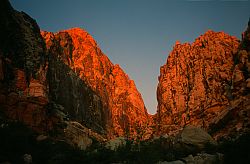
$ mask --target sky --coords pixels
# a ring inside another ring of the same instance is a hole
[[[177,39],[182,43],[187,42],[192,42],[200,35],[204,33],[209,29],[216,31],[223,31],[240,39],[242,32],[246,29],[250,14],[250,0],[216,0],[212,1],[198,0],[11,0],[11,3],[16,10],[23,11],[35,19],[42,30],[54,32],[75,27],[80,27],[84,29],[93,36],[102,50],[110,59],[115,64],[119,64],[122,68],[136,84],[137,88],[142,95],[146,107],[149,113],[154,114],[157,109],[156,89],[158,84],[158,79],[160,67],[164,64]]]

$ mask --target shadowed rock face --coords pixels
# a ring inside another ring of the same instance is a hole
[[[48,63],[47,74],[47,79],[49,96],[49,100],[51,104],[50,107],[53,108],[53,103],[58,104],[61,108],[60,110],[68,116],[70,120],[75,120],[92,129],[100,133],[106,133],[106,117],[104,111],[107,110],[107,106],[103,105],[102,101],[99,95],[92,90],[71,68],[70,66],[72,63],[72,56],[73,46],[71,38],[67,33],[62,33],[62,35],[55,37],[52,33],[42,32],[43,37],[44,37],[47,44]]]
[[[78,77],[92,89],[99,96],[93,98],[100,100],[102,103],[93,104],[90,114],[94,114],[97,118],[105,118],[108,133],[110,137],[115,136],[121,136],[126,134],[131,135],[136,134],[136,128],[146,124],[149,120],[142,98],[139,92],[138,92],[134,83],[124,72],[119,65],[113,65],[107,57],[102,52],[92,37],[84,30],[77,28],[63,31],[56,33],[42,32],[45,41],[50,55],[57,58],[71,69],[71,73]],[[53,92],[54,88],[50,90],[53,95],[52,100],[66,107],[67,112],[72,109],[76,111],[87,107],[76,105],[85,100],[80,100],[76,103],[71,103],[62,98],[64,94],[64,91],[60,92]],[[55,77],[51,82],[52,87],[57,83]],[[75,89],[73,87],[69,87],[61,86],[62,90],[69,88]],[[94,111],[101,111],[98,113],[94,113]],[[60,73],[64,74],[65,70]],[[64,79],[62,83],[65,84]],[[71,101],[73,100],[69,99],[67,100]],[[60,69],[55,69],[56,70],[62,70]]]
[[[234,98],[231,88],[235,77],[233,76],[234,72],[234,55],[237,51],[240,42],[234,37],[232,37],[222,32],[218,32],[208,31],[203,35],[196,39],[194,43],[190,44],[187,43],[181,44],[177,42],[169,56],[165,65],[160,68],[159,84],[157,90],[158,107],[157,114],[157,120],[161,126],[162,130],[168,131],[172,128],[178,128],[187,124],[191,124],[203,127],[207,129],[213,118],[218,116],[223,109],[229,105],[229,101]]]
[[[40,66],[44,64],[45,50],[45,46],[44,42],[41,37],[39,28],[35,20],[26,14],[27,13],[15,11],[7,0],[3,0],[1,3],[0,12],[1,19],[0,26],[0,50],[1,56],[10,61],[12,65],[16,67],[25,71],[26,73],[27,81],[32,76],[34,76],[37,71],[40,67]],[[10,72],[8,76],[13,76]]]
[[[242,40],[239,46],[238,51],[234,54],[233,75],[232,94],[233,98],[230,102],[228,109],[230,110],[225,111],[218,117],[213,120],[209,129],[211,134],[213,134],[215,139],[225,138],[229,138],[233,136],[236,138],[245,133],[249,133],[250,129],[250,71],[250,21],[249,19],[248,26],[246,31],[242,33]]]
[[[46,115],[46,105],[48,102],[46,89],[44,72],[45,60],[45,44],[40,34],[40,30],[35,21],[23,12],[15,11],[7,0],[0,1],[0,15],[1,19],[0,26],[0,95],[0,106],[1,112],[5,112],[10,118],[22,121],[37,130],[43,130],[51,128],[51,123]]]

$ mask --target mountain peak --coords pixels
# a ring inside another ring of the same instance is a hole
[[[216,119],[219,120],[224,117],[223,113],[225,114],[231,106],[233,99],[238,99],[236,95],[242,95],[234,88],[240,84],[241,82],[246,86],[247,76],[244,77],[242,69],[250,66],[246,64],[246,53],[242,51],[238,53],[240,44],[237,38],[229,35],[223,32],[216,32],[209,30],[200,36],[191,44],[187,43],[175,45],[173,50],[168,57],[166,64],[161,67],[160,71],[159,82],[157,90],[158,107],[157,114],[157,119],[161,126],[159,130],[163,133],[167,133],[174,129],[179,129],[187,124],[191,124],[197,126],[201,126],[209,132]],[[241,64],[237,64],[239,58],[243,58]],[[246,92],[247,89],[243,87],[240,92]],[[245,40],[241,45],[247,44],[247,41]]]
[[[53,34],[49,33],[47,37],[43,31],[42,34],[51,54],[60,54],[60,57],[64,63],[70,67],[76,74],[79,77],[95,92],[100,96],[102,102],[107,109],[103,109],[103,112],[106,113],[105,120],[109,120],[107,125],[110,136],[121,136],[125,134],[125,131],[134,131],[134,122],[147,122],[148,120],[147,112],[144,105],[141,95],[136,88],[135,84],[130,79],[118,64],[114,65],[100,49],[92,36],[82,29],[78,28],[71,28],[73,29],[63,30]],[[54,47],[62,47],[59,49],[54,49]]]

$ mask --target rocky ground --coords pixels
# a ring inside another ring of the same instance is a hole
[[[107,141],[100,140],[92,138],[83,138],[87,135],[81,135],[82,139],[76,140],[81,142],[74,142],[73,138],[69,143],[62,135],[69,135],[70,132],[63,133],[63,132],[59,130],[44,134],[40,134],[36,132],[19,122],[7,119],[1,114],[0,125],[0,143],[1,147],[0,152],[0,162],[5,163],[35,163],[116,163],[179,163],[198,164],[207,163],[211,164],[224,163],[247,163],[249,160],[249,148],[250,144],[249,140],[250,134],[246,133],[232,140],[220,141],[216,142],[212,137],[203,130],[199,128],[191,126],[188,126],[181,131],[175,136],[165,136],[157,137],[153,139],[145,141],[136,140],[132,141],[122,137]],[[80,150],[84,146],[89,146],[84,150]]]

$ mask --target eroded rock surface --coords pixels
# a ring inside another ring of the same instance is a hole
[[[119,65],[113,65],[105,54],[104,55],[93,38],[84,30],[77,28],[58,32],[54,34],[49,32],[41,32],[35,21],[23,12],[15,11],[7,0],[1,1],[1,9],[0,13],[2,18],[0,26],[1,30],[0,61],[0,78],[1,82],[0,101],[1,109],[3,109],[10,118],[19,120],[36,129],[44,131],[52,128],[53,122],[62,122],[66,119],[73,121],[77,121],[83,125],[111,138],[118,136],[125,136],[135,138],[138,133],[141,133],[141,128],[148,124],[149,120],[148,115],[141,96],[134,83],[124,72]]]
[[[78,28],[74,28],[69,30],[61,31],[57,33],[42,32],[45,41],[49,52],[54,57],[58,58],[58,60],[63,61],[63,65],[67,66],[71,71],[63,71],[60,73],[61,68],[52,70],[53,78],[51,82],[52,90],[57,87],[57,81],[62,81],[61,91],[52,91],[52,99],[56,102],[63,105],[67,111],[72,110],[76,111],[79,110],[89,111],[88,114],[84,114],[84,116],[92,115],[96,118],[104,119],[107,131],[110,136],[121,136],[126,135],[133,136],[137,134],[136,128],[138,129],[149,121],[147,112],[141,96],[132,80],[124,72],[119,65],[113,65],[106,55],[104,55],[93,38],[84,30]],[[83,109],[87,107],[80,103],[84,101],[82,96],[73,95],[75,99],[79,98],[79,100],[72,100],[74,101],[78,101],[71,104],[72,99],[65,100],[64,93],[67,89],[71,90],[75,88],[74,86],[62,86],[66,83],[62,76],[67,76],[64,72],[69,72],[66,74],[72,74],[80,78],[77,79],[87,84],[98,96],[93,97],[94,100],[98,100],[96,104],[92,104],[92,110]],[[57,61],[53,59],[51,65]],[[57,73],[53,71],[57,69]],[[58,79],[54,78],[55,75]],[[102,103],[98,103],[99,100]]]
[[[158,109],[155,117],[155,121],[158,126],[159,133],[170,133],[188,124],[201,127],[211,133],[222,130],[222,128],[228,126],[223,130],[226,136],[233,129],[241,129],[243,120],[245,120],[244,127],[247,127],[249,123],[248,109],[249,95],[248,81],[249,77],[249,65],[250,61],[249,54],[249,28],[243,34],[242,42],[240,42],[234,37],[228,35],[222,32],[218,32],[208,31],[203,35],[199,37],[191,44],[187,43],[181,44],[177,42],[169,56],[165,65],[160,68],[159,84],[157,89]],[[230,127],[232,122],[234,127]],[[240,112],[242,116],[238,116]],[[242,113],[245,113],[244,117]]]
[[[191,124],[206,127],[209,125],[211,119],[217,116],[220,111],[229,104],[230,99],[232,99],[232,94],[231,89],[233,78],[233,55],[237,50],[239,43],[235,37],[232,37],[222,32],[218,32],[208,31],[203,35],[196,39],[194,43],[190,44],[186,43],[184,44],[176,43],[173,50],[170,54],[165,65],[162,66],[160,70],[159,82],[157,90],[158,107],[157,116],[159,123],[162,124],[162,129],[166,125],[184,126],[186,124]]]

